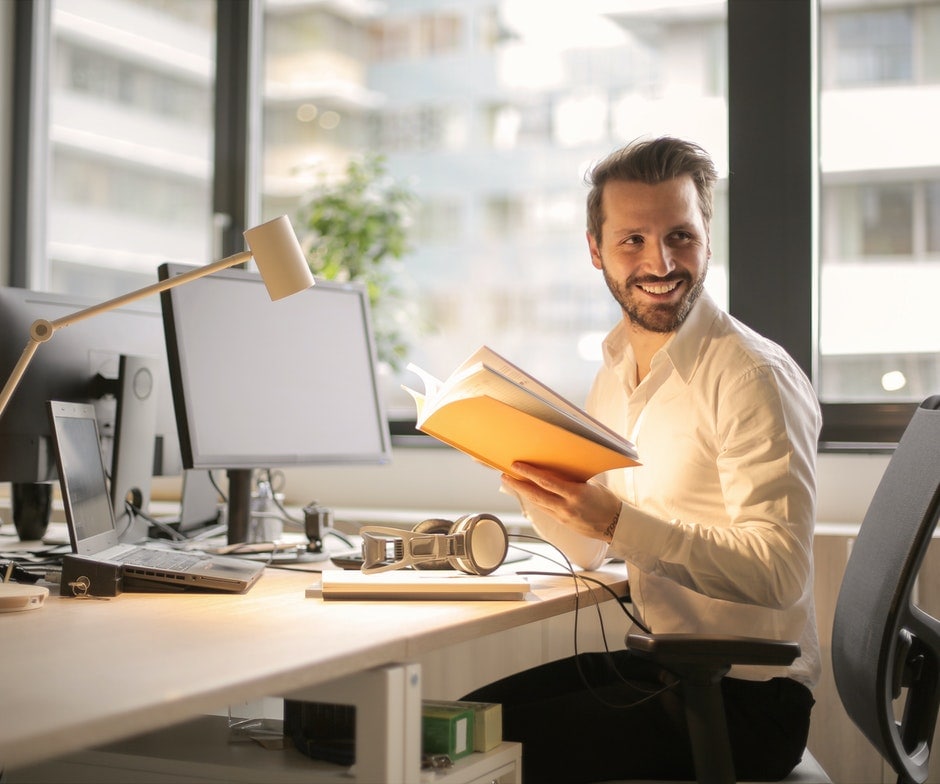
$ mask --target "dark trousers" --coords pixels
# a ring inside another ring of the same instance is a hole
[[[466,695],[464,699],[502,703],[504,739],[523,743],[523,779],[526,784],[541,782],[571,784],[629,778],[695,780],[695,773],[680,695],[676,688],[665,689],[659,668],[632,656],[627,650],[610,653],[589,653],[556,661],[510,676]],[[722,687],[736,773],[739,780],[772,781],[785,777],[799,761],[806,744],[813,698],[809,689],[795,681],[783,678],[762,682],[725,678]]]

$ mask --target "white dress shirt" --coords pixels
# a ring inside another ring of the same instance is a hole
[[[625,559],[634,607],[652,631],[740,635],[799,641],[802,654],[789,668],[734,667],[730,676],[758,680],[787,675],[812,687],[819,676],[819,652],[814,612],[812,546],[815,512],[815,459],[821,416],[814,389],[797,365],[782,349],[720,310],[707,293],[703,293],[683,325],[653,357],[650,373],[637,385],[636,362],[622,322],[610,332],[604,344],[604,361],[588,397],[587,411],[635,443],[642,466],[608,472],[597,478],[625,501],[611,545],[581,536],[542,513],[529,514],[538,533],[564,550],[571,560],[586,569],[596,568],[609,554]]]

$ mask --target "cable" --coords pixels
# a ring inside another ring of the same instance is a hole
[[[141,518],[153,526],[164,532],[169,538],[175,541],[188,541],[186,536],[185,536],[171,526],[162,521],[156,519],[135,506],[128,501],[125,501],[125,508],[129,521],[128,528],[135,516]]]
[[[116,530],[119,521],[126,519],[128,521],[116,531],[119,538],[127,532],[131,527],[133,523],[134,513],[132,510],[133,508],[128,500],[125,500],[124,505],[124,513],[122,514],[116,519],[115,524]]]
[[[268,483],[272,490],[272,498],[273,502],[283,515],[281,522],[299,529],[303,532],[306,528],[305,521],[299,520],[290,514],[278,497],[278,491],[283,489],[283,482],[275,484],[275,475],[282,480],[286,477],[281,471],[274,472],[269,468],[265,470]],[[350,548],[354,547],[353,542],[331,527],[327,527],[322,532],[323,536],[331,535],[337,538],[346,546]]]
[[[214,474],[210,469],[207,473],[210,483],[212,484],[223,504],[228,504],[228,499],[227,494],[222,490]]]
[[[601,580],[581,574],[578,574],[578,579],[596,584],[608,593],[617,603],[621,610],[630,620],[633,623],[646,633],[651,633],[650,629],[627,609],[622,602],[622,597],[618,596],[609,586]],[[570,575],[558,572],[543,572],[539,571],[523,572],[521,571],[516,574],[523,575],[553,576],[566,577]]]
[[[631,621],[646,632],[650,633],[649,628],[625,607],[619,596],[605,583],[598,579],[577,573],[565,553],[555,545],[539,537],[523,534],[510,534],[510,538],[531,540],[550,545],[564,560],[564,566],[554,559],[543,554],[537,554],[522,548],[518,549],[544,558],[566,570],[562,572],[556,572],[532,570],[516,571],[517,575],[572,577],[575,584],[574,630],[573,631],[574,663],[583,684],[592,697],[605,707],[616,710],[633,709],[677,687],[677,683],[667,684],[659,688],[650,688],[645,684],[624,677],[620,672],[613,654],[609,647],[599,602],[592,592],[599,621],[605,654],[609,657],[611,665],[619,680],[625,687],[645,695],[628,703],[614,703],[603,697],[589,681],[583,669],[581,653],[578,648],[578,636],[580,609],[580,584],[594,583],[600,586],[611,595],[619,607]]]
[[[352,541],[344,535],[340,533],[333,528],[328,528],[323,532],[324,536],[331,535],[343,542],[346,547],[350,548],[354,548],[355,546]]]
[[[563,552],[555,545],[539,537],[523,534],[509,534],[510,538],[517,539],[526,539],[549,545],[565,559],[565,564],[562,564],[548,556],[528,550],[517,546],[518,549],[536,557],[540,557],[555,563],[562,568],[566,569],[566,573],[538,572],[516,572],[523,576],[530,574],[536,576],[567,576],[577,574],[579,579],[598,585],[615,599],[618,605],[627,617],[644,632],[652,633],[646,624],[631,613],[624,605],[621,597],[616,594],[609,586],[601,580],[582,574],[575,573],[572,565]]]
[[[268,483],[272,490],[272,499],[274,504],[281,512],[285,516],[283,521],[304,530],[304,522],[293,517],[286,509],[278,498],[278,490],[283,488],[283,482],[285,475],[280,471],[276,472],[279,477],[282,481],[276,488],[274,478],[275,473],[269,468],[265,470]]]

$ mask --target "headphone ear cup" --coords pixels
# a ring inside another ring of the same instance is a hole
[[[446,519],[438,518],[431,518],[420,522],[413,527],[412,531],[416,533],[445,535],[450,534],[455,526],[454,522]],[[455,569],[450,558],[436,560],[422,561],[414,562],[414,568],[421,570]]]
[[[462,516],[454,524],[450,532],[454,534],[464,532],[466,554],[462,556],[451,556],[449,559],[457,569],[470,574],[483,576],[489,574],[502,564],[508,551],[508,535],[502,522],[496,516],[486,513]]]

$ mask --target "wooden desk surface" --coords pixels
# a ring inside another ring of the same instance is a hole
[[[333,602],[305,598],[304,589],[318,579],[315,573],[268,569],[259,582],[245,595],[126,593],[108,600],[49,597],[41,609],[0,615],[2,662],[0,669],[0,768],[10,769],[172,724],[240,702],[281,695],[381,665],[411,661],[428,652],[568,612],[576,607],[572,577],[530,577],[534,589],[525,601]],[[620,593],[626,588],[623,564],[595,573]],[[601,588],[592,590],[603,601],[610,597]]]

